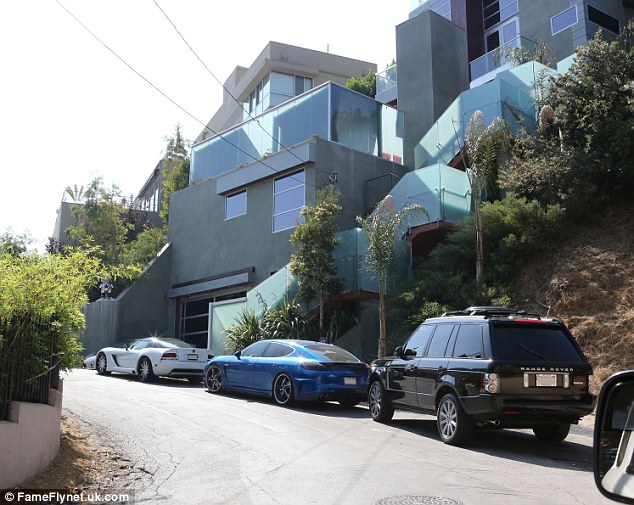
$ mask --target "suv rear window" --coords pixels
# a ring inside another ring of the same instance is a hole
[[[504,326],[496,325],[491,327],[491,343],[493,356],[496,360],[517,361],[570,362],[585,363],[584,359],[565,332],[561,328],[536,325],[525,326],[517,324]]]

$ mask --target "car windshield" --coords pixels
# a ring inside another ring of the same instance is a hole
[[[334,346],[322,344],[315,344],[313,345],[308,345],[304,348],[318,355],[322,359],[335,362],[360,362],[355,356],[341,348]]]
[[[532,361],[585,363],[585,361],[566,333],[561,328],[538,325],[523,326],[515,325],[500,326],[496,325],[491,330],[491,343],[493,355],[496,359],[511,361]]]
[[[182,340],[169,338],[155,340],[154,348],[155,347],[168,348],[172,347],[185,348],[195,348],[196,346]]]

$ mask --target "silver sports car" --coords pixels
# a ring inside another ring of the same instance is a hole
[[[99,375],[104,375],[113,372],[117,372],[135,375],[143,382],[150,381],[154,378],[160,376],[180,378],[187,378],[190,382],[197,383],[201,381],[203,368],[208,360],[213,357],[207,350],[195,348],[183,341],[178,339],[149,337],[138,340],[131,346],[125,345],[121,347],[107,347],[100,350],[96,356],[96,370]]]

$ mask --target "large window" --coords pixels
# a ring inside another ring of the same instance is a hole
[[[518,0],[483,0],[483,6],[484,28],[486,30],[515,15],[518,11]]]
[[[227,220],[239,216],[246,214],[247,208],[247,191],[245,190],[235,194],[230,195],[225,198],[225,219]]]
[[[273,232],[277,232],[295,227],[298,222],[301,222],[300,212],[305,203],[305,180],[304,171],[302,171],[274,180],[274,186],[273,209]]]
[[[515,39],[519,36],[519,31],[518,18],[516,17],[503,23],[490,30],[485,33],[486,47],[486,51],[489,52]]]
[[[578,22],[577,11],[576,5],[571,7],[556,15],[551,18],[551,29],[553,36]]]
[[[588,4],[587,8],[588,12],[588,20],[616,34],[620,34],[620,28],[618,19],[615,18],[592,6]]]

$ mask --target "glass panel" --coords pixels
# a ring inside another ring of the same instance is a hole
[[[246,190],[239,193],[232,195],[226,197],[225,201],[226,205],[225,214],[225,219],[231,219],[231,218],[246,214],[247,206],[247,194]]]
[[[514,20],[507,24],[502,28],[503,37],[503,42],[505,43],[517,38],[518,34],[517,26],[517,22],[518,21]]]
[[[290,189],[298,187],[303,186],[305,182],[305,176],[303,171],[298,172],[282,178],[276,179],[274,183],[274,193],[276,194],[281,193]]]
[[[436,330],[433,336],[427,355],[429,357],[445,357],[446,348],[452,332],[454,325],[438,325]]]
[[[186,334],[206,331],[208,326],[208,316],[206,313],[205,315],[187,319],[184,320],[184,333]]]
[[[566,10],[555,16],[551,19],[551,26],[553,35],[560,32],[578,22],[576,5]]]
[[[262,356],[269,342],[257,342],[253,344],[241,351],[241,357],[255,357]]]
[[[500,46],[500,40],[499,33],[500,32],[496,31],[486,36],[486,41],[487,51],[491,51],[495,49]]]
[[[271,88],[271,92],[279,95],[283,95],[290,98],[294,96],[294,76],[277,72],[271,72],[271,80],[270,84]]]
[[[544,362],[555,360],[559,362],[584,363],[583,358],[566,333],[558,328],[549,328],[537,325],[524,327],[496,325],[491,331],[492,354],[498,359],[505,361]]]
[[[453,354],[454,357],[463,358],[469,357],[478,358],[483,358],[482,331],[482,327],[479,325],[462,324],[459,329]]]
[[[275,215],[287,212],[296,209],[301,209],[304,204],[304,185],[284,192],[276,194],[274,204],[274,213]]]
[[[273,225],[273,231],[275,232],[282,231],[288,229],[293,228],[299,223],[304,222],[300,215],[300,210],[302,209],[297,209],[284,214],[274,216]]]
[[[588,19],[592,22],[616,34],[620,33],[619,21],[615,18],[611,16],[592,6],[588,5]]]
[[[338,347],[329,345],[319,344],[306,345],[307,350],[315,354],[324,361],[343,362],[347,362],[358,363],[359,361],[356,357],[347,351]]]
[[[190,317],[195,315],[206,314],[208,313],[209,303],[214,299],[203,299],[205,300],[190,301],[183,304],[183,313],[185,317]]]
[[[426,324],[428,325],[421,325],[412,335],[409,339],[404,349],[410,349],[415,351],[417,357],[421,357],[426,349],[427,345],[435,327],[435,325]]]
[[[332,87],[331,92],[331,140],[356,150],[368,153],[373,153],[378,139],[378,103],[373,100],[343,88]]]

